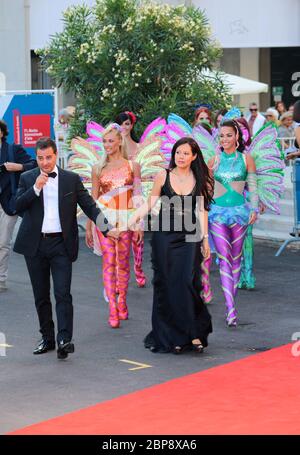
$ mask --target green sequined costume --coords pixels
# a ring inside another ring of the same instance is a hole
[[[243,246],[242,258],[241,269],[241,274],[240,279],[238,284],[238,288],[243,289],[254,289],[256,280],[253,271],[253,257],[254,253],[253,244],[253,225],[249,225],[247,231]]]

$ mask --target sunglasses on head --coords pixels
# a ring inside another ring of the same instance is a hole
[[[255,108],[250,108],[251,113],[253,111],[257,111],[259,109]]]

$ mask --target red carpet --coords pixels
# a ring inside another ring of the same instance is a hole
[[[291,355],[291,344],[227,364],[177,379],[102,403],[16,431],[10,434],[75,434],[79,435],[94,434],[122,434],[126,435],[135,434],[155,435],[198,434],[300,434],[300,358]]]

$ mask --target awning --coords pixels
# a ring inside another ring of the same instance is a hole
[[[202,72],[203,75],[208,76],[216,77],[216,74],[223,79],[224,83],[229,86],[229,92],[231,95],[235,95],[265,93],[269,90],[268,84],[263,83],[235,75],[220,72],[216,73],[213,71],[206,70]]]
[[[224,81],[229,87],[229,91],[231,95],[235,95],[264,93],[268,92],[268,84],[263,83],[253,80],[230,74],[224,73]]]

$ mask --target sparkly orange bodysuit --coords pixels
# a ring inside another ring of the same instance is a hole
[[[133,233],[131,245],[132,245],[133,260],[135,277],[138,287],[144,287],[146,283],[146,276],[143,270],[144,241],[143,239],[140,243],[137,243],[137,237],[135,233]],[[126,184],[126,176],[125,172],[122,167],[122,173],[119,175],[117,175],[117,170],[115,177],[108,182],[109,177],[104,176],[100,178],[100,183],[101,187],[100,190],[102,194],[112,189],[111,185],[113,179],[113,185],[117,187],[117,183],[121,187],[123,182],[126,185],[131,185],[132,181],[128,173]],[[144,144],[137,144],[136,150],[130,154],[130,160],[134,161]],[[130,204],[127,208],[131,208]],[[124,179],[122,182],[122,178]]]
[[[126,301],[127,292],[130,275],[130,248],[132,237],[132,231],[122,232],[118,239],[106,237],[97,229],[97,234],[102,252],[103,258],[103,280],[105,291],[109,301],[109,324],[114,328],[119,327],[119,320],[124,320],[128,318],[128,311]],[[134,180],[134,173],[130,162],[128,161],[118,169],[111,169],[105,173],[105,167],[99,177],[99,194],[98,201],[108,208],[112,208],[117,211],[132,208],[132,199]],[[117,289],[119,294],[117,302]]]
[[[120,200],[115,201],[119,204],[115,207],[124,209],[128,208],[132,208],[132,198],[134,179],[134,173],[129,160],[120,168],[116,169],[112,169],[107,172],[104,172],[99,178],[99,199],[101,196],[113,191],[114,190],[120,190],[125,187],[129,189],[128,190],[127,204],[125,207],[122,203],[122,207],[119,207]],[[118,191],[115,192],[118,193]]]

